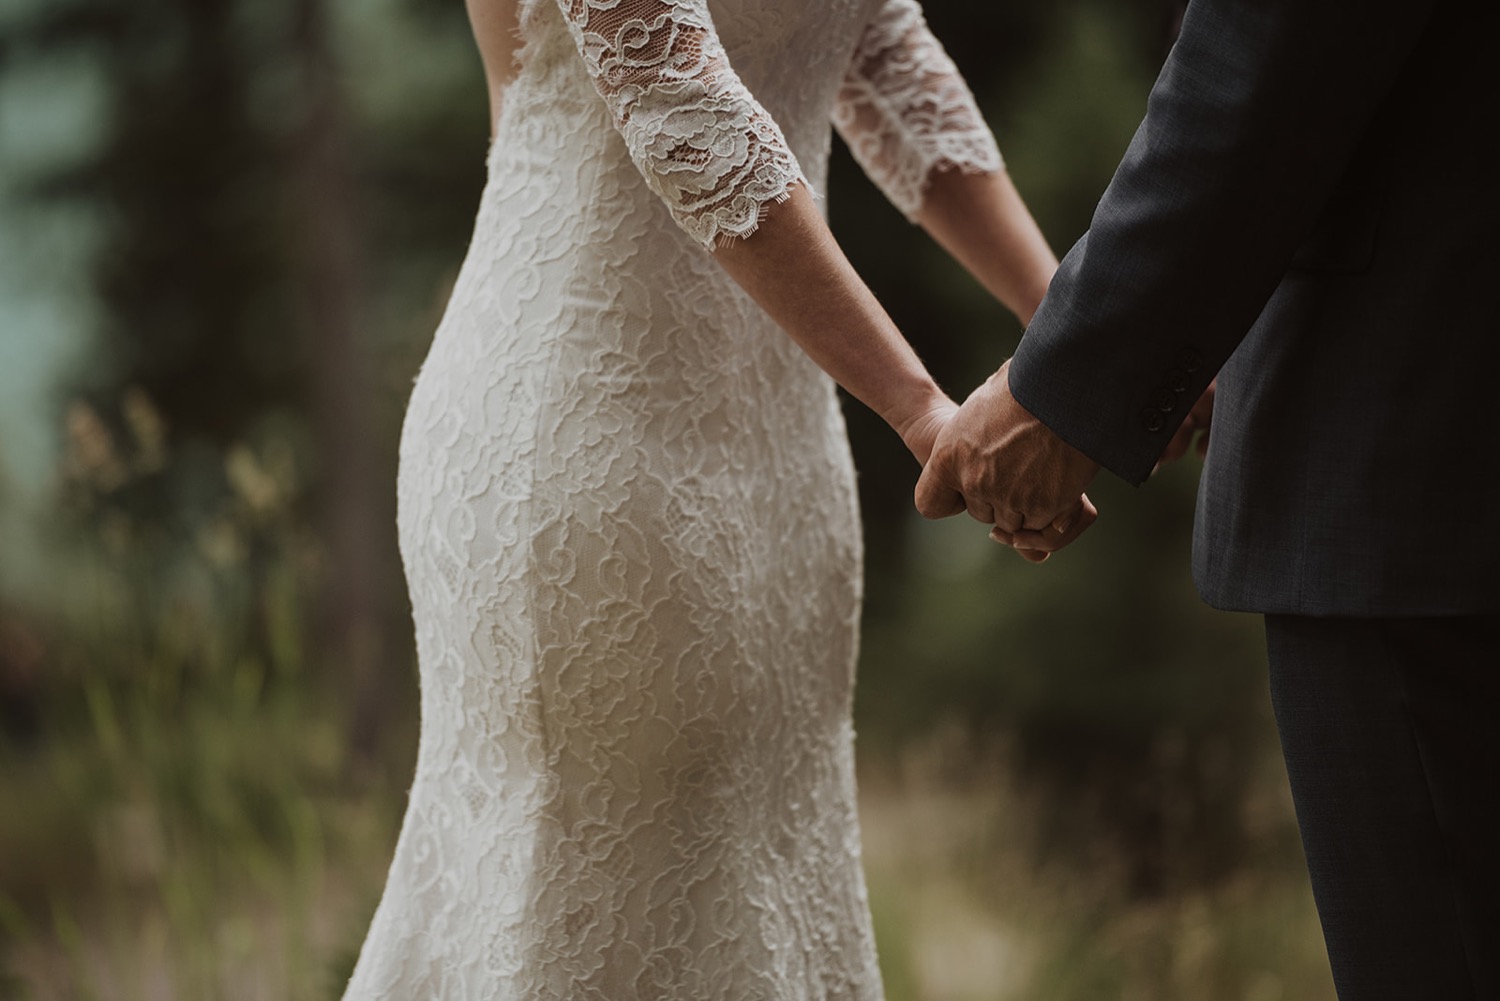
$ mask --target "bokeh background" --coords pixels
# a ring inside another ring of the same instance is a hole
[[[418,704],[411,628],[392,525],[395,443],[407,393],[464,251],[483,174],[488,125],[479,67],[459,0],[0,0],[0,998],[336,1000],[379,896],[414,766]],[[917,469],[885,426],[852,403],[847,408],[861,476],[870,574],[857,708],[866,863],[891,1001],[1333,998],[1266,700],[1259,621],[1202,608],[1187,575],[1196,461],[1169,468],[1140,490],[1099,481],[1100,524],[1072,549],[1041,568],[1022,563],[965,519],[929,525],[909,509]],[[1079,236],[1139,118],[1165,47],[1171,12],[1160,0],[927,0],[929,19],[973,84],[1023,192],[1059,253]],[[1014,348],[1018,325],[886,204],[839,150],[829,200],[833,227],[857,265],[950,391],[961,397]]]

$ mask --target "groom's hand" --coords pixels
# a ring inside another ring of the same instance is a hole
[[[1092,524],[1098,514],[1082,491],[1098,472],[1098,464],[1064,442],[1014,400],[1008,387],[1008,362],[970,396],[939,435],[916,488],[916,507],[926,518],[942,518],[965,511],[982,523],[995,525],[994,537],[1037,559],[1070,543]]]

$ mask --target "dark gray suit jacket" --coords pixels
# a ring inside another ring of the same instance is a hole
[[[1144,481],[1167,439],[1216,372],[1219,389],[1195,532],[1194,573],[1204,600],[1222,608],[1315,615],[1423,615],[1500,611],[1500,251],[1500,21],[1495,0],[1194,0],[1149,103],[1148,112],[1082,241],[1068,254],[1012,363],[1009,384],[1020,402],[1069,442],[1130,482]]]

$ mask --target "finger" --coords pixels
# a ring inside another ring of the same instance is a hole
[[[1050,552],[1060,548],[1058,544],[1059,534],[1050,528],[1046,530],[1036,530],[1024,529],[1011,534],[1011,547],[1019,551],[1035,551]]]
[[[1042,530],[1030,529],[1021,529],[1011,534],[1011,547],[1019,550],[1032,550],[1050,552],[1060,548],[1058,541],[1062,536],[1050,527]]]
[[[1041,563],[1051,556],[1051,549],[1042,546],[1024,545],[1017,545],[1017,539],[1024,539],[1028,533],[1024,530],[1016,534],[992,532],[991,537],[997,541],[1008,540],[1004,543],[1014,550],[1018,556],[1032,563]],[[1040,535],[1044,533],[1029,533],[1035,535]]]
[[[993,509],[989,503],[981,500],[974,500],[964,497],[966,509],[970,517],[982,524],[993,525],[996,520]]]
[[[1021,516],[1016,515],[1017,523],[1011,531],[1013,535],[1038,536],[1053,534],[1059,535],[1066,532],[1076,517],[1082,512],[1083,506],[1082,495],[1080,498],[1047,520],[1035,518],[1028,520]]]
[[[1080,494],[1078,507],[1066,524],[1057,530],[1057,549],[1063,548],[1075,541],[1097,521],[1099,511],[1086,494]]]
[[[925,517],[931,519],[941,519],[961,513],[968,507],[962,494],[942,481],[936,463],[930,461],[924,468],[917,483],[914,493],[914,500],[917,510]]]
[[[996,510],[992,508],[995,526],[1007,534],[1024,529],[1025,516],[1019,513],[1002,509]]]
[[[1098,511],[1086,495],[1081,495],[1078,503],[1071,515],[1061,517],[1045,529],[1039,530],[1025,529],[1011,533],[1011,546],[1019,551],[1054,552],[1066,547],[1074,541],[1097,520]]]
[[[1020,556],[1030,562],[1037,563],[1045,562],[1050,556],[1050,552],[1038,549],[1023,549],[1014,547],[1012,534],[996,526],[991,531],[989,536],[993,541],[1012,549]]]
[[[1059,549],[1069,545],[1078,538],[1097,521],[1099,512],[1097,508],[1086,494],[1081,494],[1080,499],[1080,506],[1076,515],[1061,534]]]
[[[1059,533],[1066,533],[1077,517],[1084,513],[1084,509],[1087,499],[1085,495],[1080,495],[1079,501],[1066,511],[1053,519],[1051,527]]]

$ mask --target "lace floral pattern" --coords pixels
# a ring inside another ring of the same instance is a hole
[[[758,211],[803,178],[822,184],[832,112],[845,67],[869,21],[870,0],[716,0],[723,44],[699,4],[636,0],[532,0],[523,10],[521,67],[506,93],[471,245],[409,402],[400,448],[398,528],[416,628],[422,722],[415,779],[387,884],[344,998],[365,1001],[876,1001],[882,994],[859,851],[851,709],[862,573],[857,488],[834,385],[724,272],[702,245],[752,228]]]
[[[703,0],[558,0],[596,88],[605,100],[635,162],[652,189],[667,203],[679,225],[697,241],[710,247],[723,238],[747,236],[755,230],[766,204],[785,199],[804,175],[779,128],[733,73]]]
[[[864,32],[839,94],[833,122],[868,176],[880,186],[891,202],[911,220],[919,212],[928,181],[937,169],[957,169],[977,173],[997,172],[1004,167],[1000,152],[977,107],[972,94],[950,58],[929,29],[916,0],[885,0]]]

